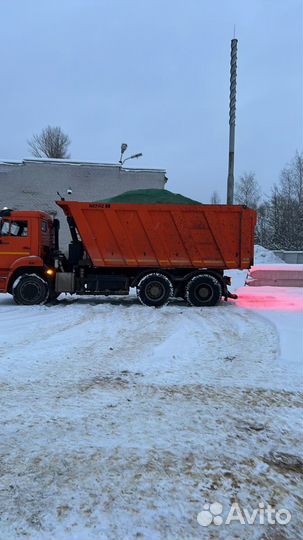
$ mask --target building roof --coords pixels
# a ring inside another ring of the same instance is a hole
[[[4,165],[21,166],[28,164],[39,164],[43,163],[46,164],[59,165],[63,166],[65,165],[81,167],[82,166],[96,167],[107,168],[115,168],[124,170],[147,172],[159,172],[166,173],[165,169],[136,168],[124,167],[117,163],[113,164],[109,163],[87,162],[79,161],[75,161],[66,159],[34,158],[18,160],[0,160],[0,165]]]

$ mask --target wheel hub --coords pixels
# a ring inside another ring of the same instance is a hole
[[[196,296],[200,299],[206,301],[210,299],[213,295],[213,293],[211,287],[205,284],[204,284],[202,285],[201,285],[196,288]]]
[[[158,300],[162,298],[164,296],[165,292],[164,287],[158,282],[151,282],[147,288],[146,293],[146,294],[150,299],[154,300]]]
[[[21,290],[21,294],[24,299],[29,300],[33,300],[38,297],[39,297],[40,291],[39,287],[36,284],[32,283],[25,283]]]

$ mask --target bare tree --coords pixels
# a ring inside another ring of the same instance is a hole
[[[238,204],[242,204],[254,209],[257,209],[261,198],[261,190],[259,185],[255,177],[255,173],[252,172],[248,173],[245,172],[240,178],[236,184],[235,195],[235,200]]]
[[[211,204],[220,204],[221,200],[220,201],[220,197],[217,191],[215,190],[214,190],[211,196]]]
[[[274,186],[272,192],[269,204],[268,223],[268,230],[272,231],[270,238],[270,243],[268,247],[279,249],[299,250],[303,250],[303,155],[297,152],[291,162],[282,170],[279,184]]]
[[[261,191],[253,173],[243,174],[236,186],[235,201],[241,204],[245,204],[257,210],[256,241],[265,247],[272,249],[303,250],[303,153],[296,152],[295,156],[281,171],[279,182],[273,185],[270,196],[266,200],[262,200]]]
[[[303,203],[303,154],[296,152],[295,156],[287,166],[282,169],[280,181],[281,190],[285,196],[296,201],[299,204]]]
[[[33,135],[32,139],[28,141],[28,144],[34,157],[41,158],[45,157],[50,158],[55,158],[60,159],[69,158],[68,148],[71,142],[69,136],[62,131],[60,127],[57,126],[55,127],[48,126],[42,130],[40,134]]]
[[[271,206],[268,200],[260,203],[257,213],[257,220],[255,234],[255,239],[256,243],[261,245],[265,247],[270,247],[272,242],[273,234],[273,228],[270,222]]]

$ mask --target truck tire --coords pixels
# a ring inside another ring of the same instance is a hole
[[[139,299],[142,304],[151,307],[160,307],[166,305],[173,294],[173,287],[171,282],[168,277],[162,274],[158,273],[150,273],[142,278],[139,283],[137,287],[137,295]]]
[[[47,283],[43,278],[36,274],[24,274],[18,278],[13,285],[12,291],[13,297],[16,303],[20,305],[37,305],[44,304],[48,300],[49,294],[49,287]]]
[[[220,283],[214,276],[206,274],[201,274],[195,276],[187,283],[185,291],[185,299],[193,306],[213,306],[217,304],[220,300],[222,296],[222,288]]]

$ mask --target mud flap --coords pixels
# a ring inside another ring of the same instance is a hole
[[[238,299],[238,295],[235,294],[230,292],[226,287],[226,290],[224,296],[224,301],[227,301],[229,297],[230,298],[235,300]]]
[[[234,299],[234,300],[238,299],[238,295],[230,292],[228,290],[227,293],[228,298]]]

